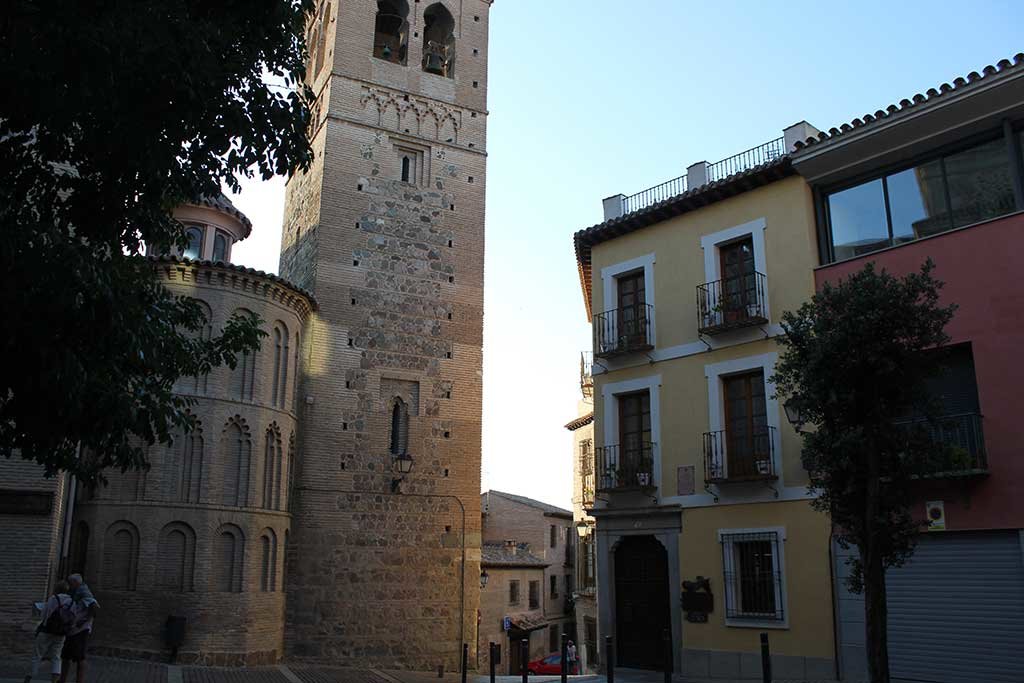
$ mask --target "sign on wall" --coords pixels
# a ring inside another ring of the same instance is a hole
[[[503,618],[503,630],[507,632],[511,629],[511,619],[508,615]]]
[[[944,531],[946,528],[946,523],[944,509],[944,501],[930,501],[925,503],[927,518],[929,522],[928,531]]]
[[[677,495],[693,495],[695,491],[695,465],[686,465],[677,468]]]

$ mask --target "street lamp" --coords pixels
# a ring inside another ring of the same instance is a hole
[[[794,396],[784,403],[784,408],[788,421],[794,428],[797,433],[804,433],[802,428],[806,421],[801,405],[801,401],[798,397]]]
[[[393,468],[395,472],[401,476],[392,479],[391,488],[392,493],[400,492],[399,489],[400,484],[411,471],[413,466],[413,459],[411,455],[407,453],[402,453],[394,456]]]
[[[580,539],[585,539],[589,532],[589,526],[584,520],[580,520],[576,525],[576,529]]]
[[[489,575],[485,568],[480,575],[480,586],[482,590],[486,588],[488,581]]]

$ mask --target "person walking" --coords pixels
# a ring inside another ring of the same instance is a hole
[[[576,646],[572,640],[567,640],[567,656],[566,656],[568,667],[568,673],[575,675],[578,673],[577,666],[578,663]]]
[[[80,574],[73,574],[67,578],[71,589],[72,607],[75,617],[75,624],[68,634],[65,640],[61,654],[62,664],[59,683],[66,683],[67,676],[72,662],[76,664],[76,683],[85,683],[86,669],[86,656],[88,640],[92,630],[94,617],[99,607],[91,591]]]
[[[25,676],[24,683],[29,683],[39,672],[40,663],[44,660],[49,660],[51,680],[55,683],[59,680],[61,672],[61,651],[67,634],[74,624],[74,616],[71,610],[72,600],[68,593],[69,587],[65,581],[59,581],[55,586],[52,593],[45,602],[40,622],[36,629],[33,654],[29,673]]]

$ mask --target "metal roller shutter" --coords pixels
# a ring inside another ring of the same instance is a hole
[[[893,681],[922,681],[932,683],[1019,683],[1024,680],[1024,569],[1020,534],[1013,532],[953,532],[923,536],[911,561],[906,566],[887,572],[890,664]],[[842,585],[837,585],[841,648],[848,680],[859,680],[864,667],[863,604],[859,596],[850,596]],[[859,647],[860,662],[847,661],[856,654]],[[837,570],[845,570],[838,556]],[[859,625],[854,613],[859,609]]]

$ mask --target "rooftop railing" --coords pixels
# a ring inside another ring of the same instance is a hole
[[[707,166],[706,181],[700,183],[700,185],[721,180],[735,174],[775,160],[787,153],[784,137],[780,137],[726,158]],[[686,173],[678,177],[625,197],[622,202],[623,215],[639,210],[681,194],[698,186],[691,187]]]

